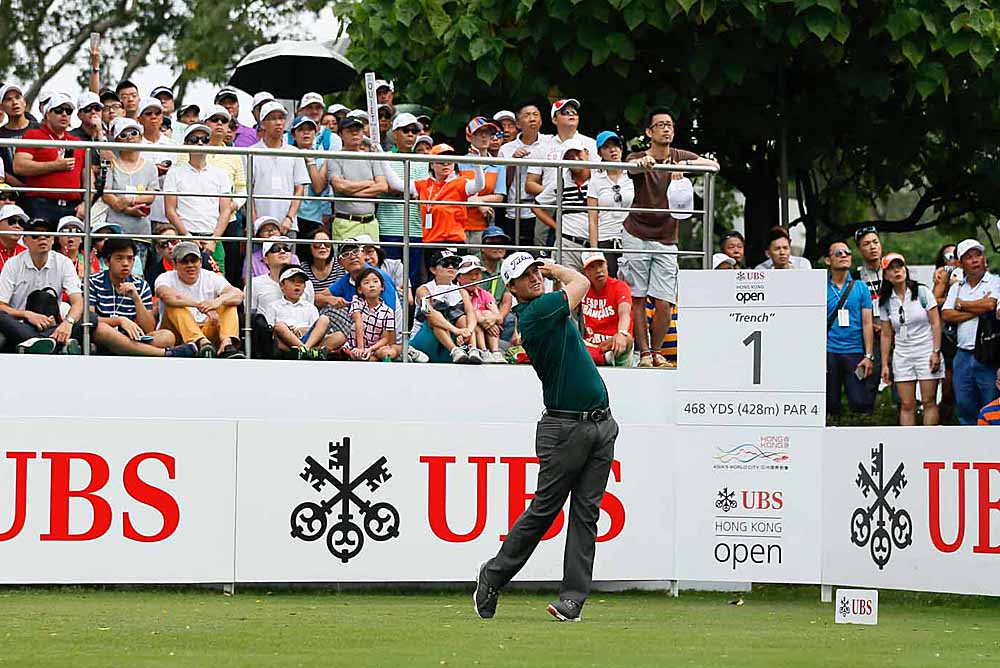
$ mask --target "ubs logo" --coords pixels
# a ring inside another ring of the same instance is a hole
[[[859,461],[856,484],[865,498],[873,495],[870,505],[856,508],[851,519],[851,541],[858,547],[869,547],[871,557],[881,571],[889,563],[893,548],[904,549],[912,544],[913,524],[907,510],[897,507],[893,502],[898,500],[907,484],[903,463],[899,464],[891,475],[886,480],[884,466],[884,447],[881,442],[871,453],[871,464],[869,470]]]

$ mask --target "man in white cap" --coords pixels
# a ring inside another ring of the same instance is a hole
[[[20,233],[23,229],[23,225],[28,221],[28,217],[20,207],[14,204],[6,204],[0,207],[0,232],[15,232]],[[0,271],[4,264],[15,256],[27,250],[26,246],[21,244],[18,235],[0,235]]]
[[[224,236],[245,236],[245,230],[240,223],[245,202],[247,189],[246,168],[243,156],[220,154],[211,154],[207,156],[207,163],[221,170],[227,175],[232,184],[232,211]],[[230,131],[231,116],[226,108],[220,105],[214,105],[205,111],[203,124],[211,130],[209,145],[217,147],[227,146],[226,139]],[[242,284],[242,272],[243,262],[239,242],[221,242],[225,252],[226,261],[225,265],[227,280],[236,285]],[[187,156],[181,155],[179,161]]]
[[[515,114],[511,111],[507,110],[502,110],[493,115],[493,121],[499,124],[503,132],[502,145],[512,141],[516,138],[518,131]]]
[[[536,496],[508,533],[497,555],[479,567],[473,596],[475,612],[484,619],[494,617],[499,591],[520,571],[572,492],[559,599],[546,608],[559,621],[580,621],[582,608],[591,588],[597,525],[600,509],[614,455],[618,426],[610,413],[608,392],[571,316],[591,287],[587,278],[574,270],[555,264],[546,264],[521,251],[504,260],[500,274],[519,304],[515,307],[522,343],[541,382],[545,409],[536,429],[535,451],[540,461]],[[545,279],[557,280],[563,287],[558,291],[545,293]]]
[[[584,145],[592,159],[596,159],[598,155],[595,139],[578,132],[579,124],[580,102],[576,99],[570,98],[557,100],[550,108],[550,118],[557,131],[555,135],[551,135],[532,152],[531,158],[541,160],[559,160],[565,151],[563,144],[571,140],[576,140]],[[555,167],[528,167],[526,187],[527,193],[531,195],[539,195],[543,189],[554,181],[557,173]]]
[[[46,188],[81,188],[84,163],[83,150],[66,150],[62,148],[21,148],[17,149],[14,158],[14,171],[22,177],[25,185]],[[52,95],[44,116],[44,122],[40,127],[26,131],[22,138],[52,141],[80,141],[68,132],[75,106],[74,101],[65,93],[57,92]],[[25,194],[24,206],[33,217],[41,217],[55,224],[62,216],[82,213],[80,193],[54,193],[30,192]]]
[[[583,272],[590,282],[590,287],[581,304],[584,329],[584,340],[595,363],[600,366],[631,367],[634,347],[633,328],[631,313],[631,298],[629,288],[624,282],[608,276],[608,262],[602,251],[583,251]]]
[[[31,118],[27,111],[27,104],[20,86],[13,83],[9,83],[0,87],[0,109],[6,117],[6,122],[0,129],[0,138],[9,139],[21,138],[28,130],[39,127],[38,123]],[[14,151],[13,147],[1,147],[0,154],[2,161],[2,169],[5,173],[4,182],[14,187],[20,187],[24,185],[23,181],[12,173],[13,167]]]
[[[998,298],[1000,294],[1000,277],[990,273],[984,245],[974,239],[966,239],[958,244],[956,253],[964,273],[964,278],[950,287],[942,309],[942,318],[947,322],[957,324],[957,351],[953,364],[953,383],[959,420],[962,425],[975,425],[981,407],[997,398],[997,389],[995,383],[997,368],[980,362],[975,354],[980,317],[989,314],[998,317]]]
[[[275,100],[274,96],[270,93],[266,91],[257,92],[253,97],[251,111],[255,121],[259,122],[259,114],[260,108],[264,103]]]
[[[336,241],[366,233],[378,242],[379,222],[376,216],[376,197],[388,190],[387,180],[380,162],[362,159],[354,160],[331,159],[327,164],[330,182],[336,195],[352,198],[368,198],[371,202],[346,202],[338,201],[334,203],[333,236]],[[362,119],[349,113],[340,125],[340,132],[345,152],[367,152]]]
[[[238,147],[249,147],[255,145],[258,141],[257,131],[239,122],[239,117],[240,107],[236,90],[231,88],[226,87],[219,90],[214,99],[214,103],[225,107],[229,112],[231,116],[237,123],[236,134],[233,142],[233,146]]]
[[[91,91],[85,91],[78,96],[77,103],[77,115],[81,123],[79,126],[68,132],[82,141],[104,141],[104,133],[102,119],[102,114],[104,106],[97,94]],[[95,172],[99,170],[101,157],[97,149],[91,149],[92,168]],[[106,158],[110,160],[111,156],[110,152],[106,152]]]
[[[279,220],[280,230],[283,235],[293,238],[298,235],[297,217],[301,200],[267,199],[266,195],[297,196],[305,195],[305,187],[311,183],[305,159],[282,156],[255,156],[254,161],[251,212],[250,218],[255,220],[262,216],[271,216]],[[260,112],[260,127],[263,138],[252,147],[260,149],[288,149],[284,140],[287,114],[283,104],[271,100],[262,106]]]
[[[714,253],[712,259],[712,268],[718,270],[729,270],[736,269],[736,260],[725,253]]]
[[[375,80],[376,98],[376,103],[379,105],[385,105],[394,106],[394,82],[387,81],[382,79]]]
[[[640,351],[640,367],[675,368],[660,352],[669,328],[673,306],[676,302],[678,265],[676,256],[678,235],[678,221],[691,216],[680,214],[631,212],[623,224],[622,242],[624,250],[639,251],[663,251],[657,254],[625,253],[620,262],[619,274],[630,286],[633,298],[633,313],[636,344]],[[629,155],[628,160],[635,161],[642,171],[629,171],[635,191],[632,207],[647,209],[686,208],[669,206],[668,191],[672,179],[680,179],[684,174],[651,170],[657,164],[690,164],[719,167],[715,161],[672,147],[675,130],[673,117],[667,110],[657,108],[647,115],[645,134],[651,141],[650,150]],[[654,314],[651,328],[647,326],[645,303],[647,297],[654,299]]]
[[[138,120],[143,129],[142,145],[171,146],[177,145],[174,141],[162,131],[164,113],[162,105],[158,99],[150,97],[140,101],[138,109]],[[176,163],[178,154],[155,151],[144,151],[140,154],[145,161],[155,164],[157,170],[159,190],[163,190],[164,179],[172,164]],[[157,195],[152,203],[149,218],[152,224],[167,222],[163,199],[162,195]]]
[[[413,154],[416,140],[422,128],[412,113],[403,112],[396,115],[391,126],[395,144],[389,151],[393,153]],[[380,203],[377,208],[380,242],[402,242],[404,233],[403,204]],[[386,176],[389,190],[380,197],[392,199],[401,199],[404,173],[404,162],[382,162],[383,170]],[[410,289],[422,283],[423,261],[423,250],[418,247],[410,247]],[[411,242],[420,242],[422,238],[422,224],[419,205],[410,206],[408,234]],[[414,162],[409,165],[411,183],[427,178],[429,174],[428,163]],[[385,249],[387,257],[398,260],[402,259],[402,247],[388,245]]]

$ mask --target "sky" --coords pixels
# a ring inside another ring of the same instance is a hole
[[[147,96],[155,86],[172,84],[180,72],[162,65],[152,64],[138,70],[130,79],[139,87],[140,95]],[[339,24],[330,10],[325,8],[320,13],[318,19],[310,14],[307,20],[301,21],[297,26],[306,33],[301,39],[315,39],[321,41],[331,41],[336,38]],[[215,92],[221,87],[204,81],[196,81],[189,84],[184,99],[185,104],[197,104],[203,109],[213,104]],[[59,90],[69,93],[75,98],[82,91],[76,80],[79,70],[77,66],[73,65],[64,68],[45,86],[45,90]],[[240,121],[248,125],[253,125],[253,119],[250,113],[252,97],[240,91]],[[124,62],[115,62],[112,70],[120,73],[124,67]],[[83,45],[81,56],[89,49],[89,42]],[[102,82],[103,86],[113,82]],[[149,61],[154,59],[152,52]]]

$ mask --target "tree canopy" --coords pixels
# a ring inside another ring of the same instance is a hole
[[[752,250],[760,250],[762,231],[778,222],[779,145],[785,133],[792,195],[799,198],[813,251],[820,235],[845,234],[873,220],[887,230],[906,231],[954,221],[975,224],[1000,211],[1000,170],[996,169],[1000,143],[1000,72],[993,66],[1000,41],[1000,20],[988,2],[973,0],[897,0],[888,3],[853,0],[425,0],[334,0],[335,13],[346,21],[352,45],[348,55],[360,69],[373,69],[397,82],[397,98],[437,109],[436,126],[453,132],[472,115],[507,107],[512,101],[572,95],[583,103],[581,128],[592,134],[609,127],[639,133],[644,112],[654,105],[674,109],[681,127],[676,144],[716,155],[726,177],[747,196],[746,219]],[[918,192],[919,200],[908,214],[886,220],[877,203],[898,189]]]

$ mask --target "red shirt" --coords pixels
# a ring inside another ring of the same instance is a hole
[[[27,187],[58,188],[80,188],[82,183],[81,176],[84,166],[84,150],[76,149],[71,152],[75,162],[73,170],[52,172],[41,176],[27,177],[23,179]],[[44,124],[41,127],[29,130],[23,135],[22,139],[76,141],[81,141],[67,132],[60,138],[55,137],[48,126]],[[54,148],[18,148],[17,153],[26,153],[32,155],[35,162],[51,162],[59,159],[61,149]],[[26,196],[72,201],[80,201],[83,196],[79,193],[37,193],[27,192]]]
[[[631,304],[631,294],[628,285],[623,281],[609,277],[602,291],[596,291],[592,285],[581,303],[585,329],[585,340],[595,343],[599,343],[613,337],[619,330],[619,309],[622,304]],[[631,318],[628,319],[628,331],[631,335],[633,327]]]
[[[421,205],[421,216],[423,221],[423,239],[424,243],[444,241],[460,243],[465,243],[466,207],[434,204],[436,205]],[[459,176],[441,183],[431,177],[414,182],[421,200],[463,202],[468,201],[466,186],[468,179]],[[431,217],[431,228],[426,227],[428,212]]]
[[[0,269],[1,271],[6,262],[18,254],[27,250],[26,247],[19,243],[15,243],[14,249],[8,253],[7,249],[0,243]]]

